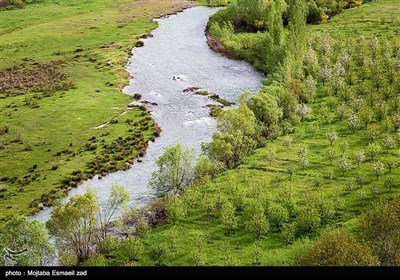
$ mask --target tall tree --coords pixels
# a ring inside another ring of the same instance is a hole
[[[150,187],[154,189],[160,197],[169,193],[174,195],[180,193],[190,183],[193,178],[194,167],[193,164],[195,155],[194,154],[194,150],[190,148],[184,148],[179,144],[174,145],[176,146],[168,147],[156,162],[157,168],[153,173],[149,183]]]
[[[56,245],[59,251],[74,256],[77,265],[85,261],[94,253],[94,245],[96,244],[99,225],[97,216],[99,209],[97,199],[94,192],[89,190],[83,195],[77,195],[72,197],[70,201],[64,204],[60,204],[56,206],[51,214],[51,218],[46,224],[47,227],[50,233],[56,240]]]

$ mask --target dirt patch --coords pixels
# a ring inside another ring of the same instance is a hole
[[[224,53],[225,52],[225,48],[224,47],[218,38],[213,36],[209,34],[206,34],[207,42],[208,46],[214,51],[216,52],[220,52]]]
[[[35,63],[33,64],[20,66],[0,71],[0,98],[3,98],[23,94],[29,91],[41,91],[45,93],[50,93],[59,90],[72,88],[72,82],[68,80],[66,75],[54,64],[44,63]]]
[[[142,18],[154,19],[173,14],[184,10],[184,9],[196,6],[196,3],[186,0],[165,0],[161,1],[157,0],[140,0],[132,2],[115,4],[119,10],[121,14],[119,21],[121,23],[130,23],[133,19]]]

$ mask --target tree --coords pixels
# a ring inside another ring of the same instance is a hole
[[[396,146],[396,144],[394,140],[391,136],[387,134],[382,140],[382,146],[386,149],[387,153],[388,151]]]
[[[193,178],[193,174],[194,150],[190,148],[183,148],[179,143],[174,146],[166,148],[163,154],[156,160],[157,170],[153,172],[153,173],[149,183],[150,187],[154,189],[159,196],[170,194],[175,195],[181,193],[185,187],[187,187]]]
[[[360,128],[360,121],[359,117],[357,113],[350,113],[348,119],[348,124],[350,128],[353,133],[358,129]]]
[[[301,103],[298,107],[296,111],[297,114],[301,117],[301,121],[303,121],[305,116],[311,112],[311,110],[305,103]]]
[[[356,152],[355,155],[355,159],[357,163],[357,164],[359,168],[362,162],[363,163],[364,162],[366,158],[363,150],[360,150]]]
[[[337,157],[336,154],[336,150],[334,148],[330,148],[326,153],[326,156],[325,156],[327,160],[328,160],[330,165],[332,165],[332,163],[336,158]]]
[[[345,157],[340,157],[337,162],[339,168],[342,172],[343,177],[345,173],[346,172],[351,169],[351,162]]]
[[[282,116],[282,110],[278,105],[276,99],[272,94],[262,91],[252,96],[248,101],[247,105],[253,112],[256,119],[258,120],[262,127],[262,133],[266,138],[270,135],[272,131],[275,127]]]
[[[231,202],[227,201],[223,204],[221,211],[221,221],[224,227],[225,227],[226,233],[228,235],[232,234],[233,232],[237,227],[238,223],[238,219],[235,214],[235,209]]]
[[[384,182],[384,187],[388,189],[389,191],[393,190],[391,189],[394,188],[395,184],[395,180],[391,177],[389,178],[387,178]]]
[[[306,156],[302,156],[301,158],[300,156],[299,163],[303,170],[309,165],[309,161],[307,157]]]
[[[4,224],[0,231],[0,251],[3,255],[0,261],[0,264],[6,266],[44,266],[52,259],[53,249],[49,241],[49,235],[43,224],[35,220],[30,221],[25,217],[16,215]]]
[[[400,266],[400,203],[396,200],[379,205],[369,212],[367,214],[362,220],[361,233],[371,247],[373,251],[379,258],[382,265],[387,266]]]
[[[376,156],[380,154],[381,150],[381,148],[378,144],[374,143],[369,143],[368,147],[367,148],[367,153],[371,159],[372,160],[374,160]]]
[[[375,266],[380,264],[379,260],[373,254],[370,248],[364,242],[360,242],[350,235],[343,229],[326,231],[321,234],[321,235],[311,247],[295,261],[296,265],[305,266]]]
[[[334,131],[330,131],[332,132],[328,132],[326,136],[327,136],[327,138],[331,145],[333,145],[333,141],[334,143],[337,139],[338,138],[336,132]]]
[[[57,205],[51,214],[51,218],[46,224],[47,227],[51,235],[55,238],[58,249],[74,256],[78,265],[87,260],[92,254],[94,250],[94,246],[97,238],[98,224],[97,214],[99,209],[96,197],[93,191],[89,190],[83,195],[77,195],[71,198],[69,202]]]
[[[275,159],[276,158],[276,154],[275,150],[271,149],[269,149],[266,154],[266,158],[270,165],[272,165],[272,163]]]
[[[252,208],[251,217],[248,223],[247,224],[247,228],[254,234],[256,239],[260,239],[262,235],[269,231],[269,224],[266,218],[264,213],[265,211],[263,206],[259,202],[255,202],[255,204]]]
[[[174,225],[175,225],[185,216],[187,211],[186,208],[187,207],[184,202],[180,197],[174,197],[174,196],[170,198],[169,197],[168,202],[166,207],[168,220]]]
[[[126,190],[124,186],[116,184],[111,187],[111,193],[105,205],[99,212],[99,218],[100,226],[102,234],[102,238],[105,238],[107,235],[107,228],[110,223],[112,218],[116,212],[125,206],[127,206],[127,202],[129,201],[130,197],[130,193]]]
[[[383,162],[379,161],[376,161],[373,166],[373,171],[376,176],[377,179],[379,179],[379,176],[383,174],[385,170],[385,166]]]
[[[284,223],[288,222],[289,218],[289,213],[287,209],[281,205],[276,203],[271,203],[268,207],[267,216],[269,223],[273,228],[280,230],[284,224]]]
[[[370,137],[371,142],[375,142],[375,141],[378,137],[380,133],[379,129],[375,126],[370,126],[369,128],[368,126],[367,132],[369,139]]]
[[[308,203],[308,204],[300,208],[299,215],[296,221],[296,223],[297,231],[301,233],[310,233],[314,231],[320,227],[321,225],[321,218],[319,214],[318,208],[312,203]]]
[[[360,112],[360,117],[362,122],[364,123],[366,129],[367,127],[368,129],[368,125],[372,122],[373,118],[373,110],[368,107],[364,107]]]

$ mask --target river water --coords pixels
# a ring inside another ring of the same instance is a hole
[[[152,173],[155,169],[155,161],[163,152],[166,147],[179,143],[185,146],[194,147],[199,153],[201,143],[210,141],[216,128],[216,122],[209,114],[208,104],[215,104],[205,96],[182,91],[189,87],[198,87],[209,92],[216,93],[228,101],[235,102],[237,98],[243,91],[248,90],[255,92],[260,88],[263,75],[246,62],[231,60],[218,53],[213,52],[207,45],[204,31],[210,15],[216,12],[218,8],[194,7],[177,14],[157,20],[159,27],[152,32],[153,38],[143,39],[144,47],[134,48],[127,67],[131,77],[129,85],[124,89],[124,93],[131,95],[139,92],[142,96],[141,102],[146,101],[159,105],[146,105],[155,120],[163,130],[155,142],[149,142],[147,153],[142,159],[141,163],[135,162],[130,169],[109,174],[101,179],[97,177],[86,181],[77,188],[71,191],[65,200],[74,195],[84,193],[88,187],[93,187],[99,198],[100,206],[106,202],[110,193],[111,186],[116,183],[124,185],[131,194],[130,207],[139,207],[144,205],[154,198],[154,193],[147,185]],[[48,208],[41,211],[33,217],[44,222],[49,219],[52,208]]]

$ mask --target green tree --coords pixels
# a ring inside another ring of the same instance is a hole
[[[380,145],[379,145],[376,143],[369,143],[368,147],[367,148],[367,153],[371,159],[372,160],[374,160],[376,156],[380,154],[381,153],[381,149]]]
[[[72,255],[76,258],[78,264],[82,263],[88,259],[93,254],[97,239],[98,229],[99,227],[97,214],[99,209],[96,197],[93,191],[89,190],[83,195],[77,195],[71,198],[69,202],[57,205],[52,212],[50,220],[46,224],[47,227],[51,235],[55,238],[57,247],[59,251],[63,251]]]
[[[342,172],[343,177],[345,173],[346,172],[351,169],[351,164],[350,160],[349,160],[345,157],[340,157],[337,162],[339,168]]]
[[[355,159],[357,163],[357,164],[359,168],[362,162],[363,163],[364,162],[366,158],[363,150],[360,150],[356,152],[355,155]]]
[[[264,211],[265,213],[264,207],[259,202],[255,202],[255,203],[252,208],[251,215],[251,217],[247,224],[247,228],[253,233],[256,239],[260,239],[262,235],[269,231],[269,224],[267,220]]]
[[[193,168],[194,156],[194,150],[190,148],[183,148],[179,143],[174,146],[166,148],[163,154],[156,160],[157,170],[153,172],[152,176],[149,183],[150,187],[154,189],[159,196],[170,194],[175,195],[181,193],[185,187],[187,187],[193,178],[194,166]]]
[[[187,207],[184,202],[180,197],[170,197],[168,200],[167,205],[166,207],[168,220],[174,225],[175,225],[186,215],[187,211],[186,207]]]
[[[329,141],[332,146],[334,142],[337,141],[337,133],[335,131],[331,131],[329,132],[328,132],[326,136],[328,141]]]
[[[391,136],[387,134],[382,140],[382,146],[386,149],[387,153],[390,149],[393,149],[396,145],[395,141]]]
[[[255,117],[258,121],[262,127],[262,135],[268,138],[275,127],[282,116],[282,111],[279,107],[275,97],[269,93],[262,91],[252,96],[248,101],[247,105],[253,112]]]
[[[336,158],[337,157],[336,153],[336,149],[332,148],[329,148],[326,153],[325,157],[329,162],[330,165],[332,165],[332,163]]]
[[[289,213],[287,209],[281,205],[276,203],[272,203],[268,206],[267,217],[270,225],[274,228],[280,230],[285,223],[289,221]]]
[[[299,215],[296,221],[296,223],[297,231],[301,233],[309,233],[313,232],[321,226],[321,218],[317,207],[315,207],[314,203],[308,203],[308,204],[300,208]]]
[[[111,192],[109,197],[105,205],[99,212],[99,219],[102,237],[104,239],[107,235],[107,229],[110,224],[111,220],[116,212],[122,208],[126,207],[128,202],[130,198],[130,194],[125,187],[121,185],[116,184],[111,187]]]
[[[379,161],[375,161],[377,162],[374,162],[373,168],[373,172],[375,175],[378,180],[379,178],[379,176],[383,174],[385,170],[385,166],[383,162]]]
[[[1,265],[10,266],[42,266],[47,264],[47,262],[51,260],[53,256],[53,249],[49,241],[49,235],[43,224],[35,220],[30,221],[25,217],[16,215],[4,224],[0,231],[0,250],[3,254],[0,263]]]
[[[373,254],[368,246],[363,242],[358,241],[344,230],[337,230],[325,231],[308,250],[295,261],[296,265],[305,266],[375,266],[380,264],[379,260]]]
[[[235,229],[237,228],[238,224],[238,219],[235,214],[235,209],[231,202],[227,201],[223,204],[221,211],[221,221],[224,227],[225,227],[226,233],[228,235],[232,234]]]
[[[266,153],[266,158],[270,165],[272,165],[273,162],[276,158],[276,154],[275,150],[271,149],[269,149]]]

